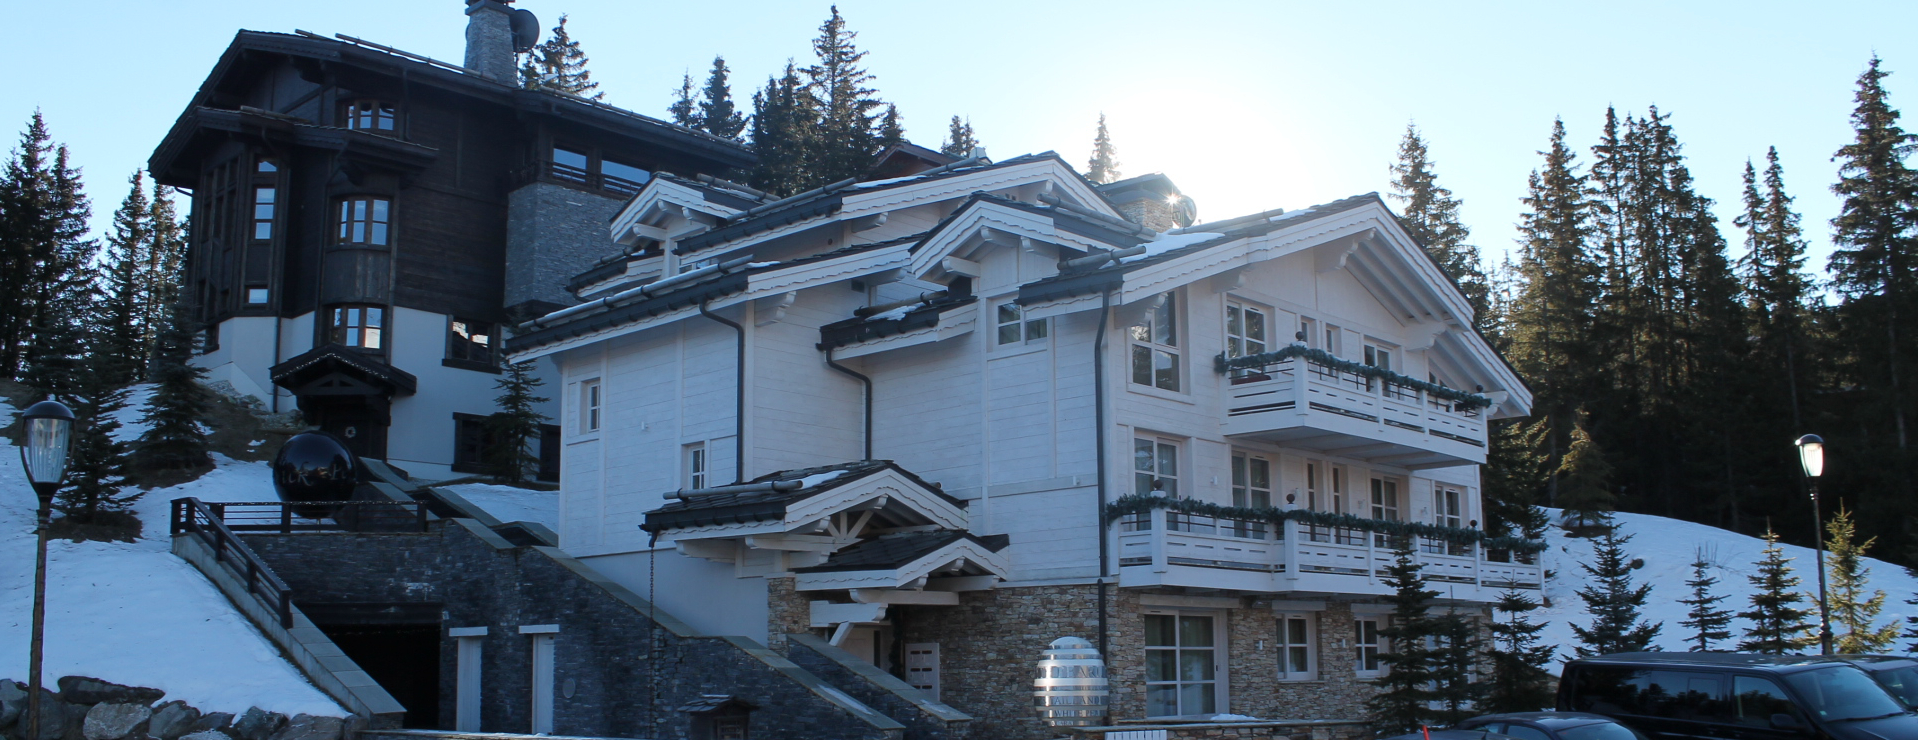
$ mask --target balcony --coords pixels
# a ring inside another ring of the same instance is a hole
[[[1365,375],[1350,363],[1302,354],[1283,358],[1281,352],[1219,363],[1227,393],[1225,435],[1414,470],[1484,463],[1486,458],[1486,428],[1481,399],[1391,374]]]
[[[1122,588],[1167,586],[1260,593],[1303,593],[1385,595],[1392,591],[1386,580],[1394,559],[1391,536],[1354,529],[1313,526],[1294,521],[1271,523],[1200,515],[1155,508],[1145,513],[1122,516],[1116,522],[1115,566]],[[1490,602],[1507,589],[1539,590],[1543,579],[1540,555],[1417,537],[1416,556],[1431,589],[1441,592],[1441,598]]]

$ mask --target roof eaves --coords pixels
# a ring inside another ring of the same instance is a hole
[[[736,271],[714,280],[698,283],[641,301],[597,313],[588,314],[572,320],[509,338],[505,345],[507,353],[516,353],[549,345],[601,330],[611,328],[698,304],[704,301],[745,291],[748,283],[748,271]]]

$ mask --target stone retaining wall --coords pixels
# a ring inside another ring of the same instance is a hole
[[[205,713],[180,701],[159,703],[165,692],[159,689],[124,686],[86,677],[70,676],[57,679],[58,692],[42,687],[39,740],[340,740],[364,721],[357,718],[322,717],[300,714],[291,717],[253,707],[238,717],[226,712]],[[27,740],[29,695],[27,683],[0,679],[0,739]]]

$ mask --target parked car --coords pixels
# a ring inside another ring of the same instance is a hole
[[[1493,732],[1520,740],[1648,740],[1647,736],[1605,715],[1580,712],[1525,712],[1486,715],[1463,721],[1457,726],[1458,730],[1480,730]]]
[[[1473,730],[1451,729],[1433,729],[1420,732],[1409,733],[1380,739],[1383,740],[1520,740],[1481,729]]]
[[[1845,655],[1836,657],[1854,664],[1867,671],[1873,678],[1910,709],[1914,709],[1916,705],[1917,674],[1915,658],[1906,656],[1874,655]]]
[[[1563,670],[1556,702],[1558,709],[1606,715],[1659,740],[1785,740],[1789,738],[1830,738],[1834,740],[1917,740],[1915,712],[1895,699],[1863,669],[1845,660],[1820,656],[1775,656],[1729,653],[1647,653],[1616,654],[1570,661]]]

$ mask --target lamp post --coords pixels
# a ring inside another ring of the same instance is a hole
[[[26,433],[21,453],[25,471],[38,499],[37,522],[37,541],[30,648],[29,687],[27,738],[40,738],[44,617],[45,607],[45,577],[51,503],[65,473],[75,416],[66,405],[48,399],[30,406],[20,417]]]
[[[1824,447],[1823,438],[1809,433],[1797,439],[1795,443],[1798,450],[1814,511],[1814,520],[1816,532],[1816,560],[1818,572],[1818,601],[1820,616],[1819,639],[1822,655],[1832,654],[1832,633],[1830,624],[1824,555],[1824,539],[1817,482],[1824,469]]]

